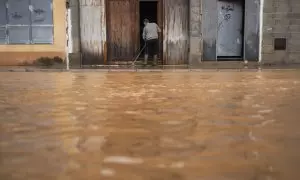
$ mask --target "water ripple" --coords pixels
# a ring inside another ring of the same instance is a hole
[[[0,179],[57,179],[61,180],[102,179],[158,180],[164,179],[177,180],[195,180],[202,179],[221,180],[244,179],[248,180],[261,179],[287,180],[300,178],[299,138],[300,74],[297,70],[287,72],[236,72],[200,73],[196,72],[182,73],[162,72],[140,73],[102,73],[98,72],[80,73],[1,73],[0,80]]]

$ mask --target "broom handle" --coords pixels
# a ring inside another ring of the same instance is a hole
[[[139,53],[136,57],[133,63],[131,64],[135,64],[135,63],[144,49],[145,49],[146,45],[146,42],[143,47],[140,51]]]

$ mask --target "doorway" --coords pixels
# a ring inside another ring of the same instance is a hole
[[[244,55],[244,30],[245,4],[245,0],[218,0],[217,5],[218,18],[217,37],[217,60],[242,60]]]
[[[158,19],[158,1],[148,0],[140,0],[139,5],[139,13],[140,23],[139,21],[140,29],[140,48],[141,50],[144,45],[144,41],[142,37],[143,30],[144,26],[143,20],[146,18],[149,19],[150,22],[153,22],[159,24]],[[142,51],[140,58],[141,58],[144,56],[145,52],[145,50]],[[158,59],[160,56],[161,55],[158,55]],[[150,59],[153,57],[149,57]]]

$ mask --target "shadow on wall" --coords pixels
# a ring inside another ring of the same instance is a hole
[[[259,36],[258,38],[257,33],[251,33],[251,34],[247,36],[246,41],[245,56],[248,61],[258,61],[259,53]]]
[[[206,60],[216,60],[216,43],[215,41],[211,41],[203,40],[203,58],[204,62]]]

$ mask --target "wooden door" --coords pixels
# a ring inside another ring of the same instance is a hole
[[[189,0],[164,0],[164,6],[163,4],[164,12],[164,37],[163,47],[164,63],[168,65],[172,65],[187,64],[188,62],[188,57],[189,35],[189,10],[188,12],[189,4]]]
[[[138,14],[138,0],[107,0],[107,15],[108,37],[108,57],[111,63],[118,61],[130,61],[134,56],[138,48],[138,40],[137,36],[138,30],[137,22]]]
[[[106,24],[104,4],[105,4],[105,0],[80,0],[80,38],[82,58],[82,65],[93,65],[104,64],[106,60]]]

